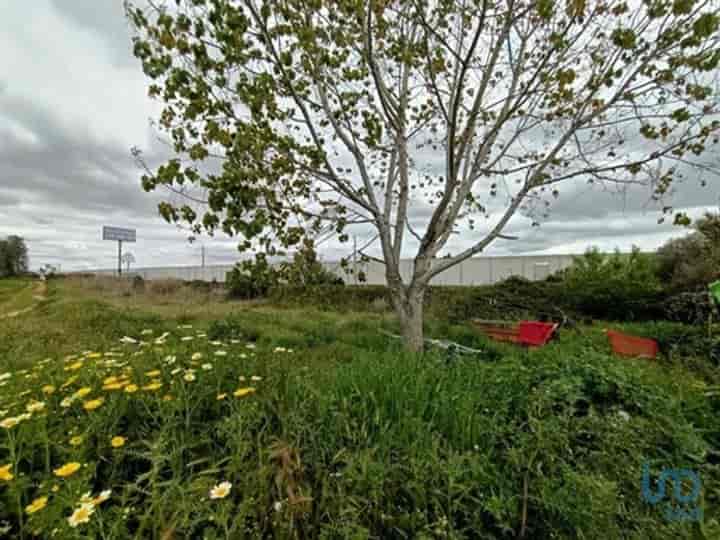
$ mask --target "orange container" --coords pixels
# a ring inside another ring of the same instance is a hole
[[[618,355],[649,358],[656,358],[659,351],[658,345],[656,341],[651,339],[634,336],[611,330],[606,331],[611,346],[614,353]]]

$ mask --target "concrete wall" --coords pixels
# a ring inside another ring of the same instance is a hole
[[[432,280],[432,285],[475,285],[492,284],[512,276],[521,276],[531,280],[541,280],[553,273],[572,265],[572,255],[548,255],[538,256],[481,257],[472,258],[441,273]],[[146,280],[172,278],[186,280],[195,280],[225,282],[226,274],[232,270],[232,264],[223,266],[187,267],[141,268],[131,270],[130,275],[139,275]],[[364,272],[367,280],[365,284],[380,285],[385,284],[384,266],[379,263],[371,261],[363,264],[358,263],[358,270]],[[325,262],[326,268],[340,276],[349,284],[355,283],[355,276],[345,274],[338,262]],[[412,260],[402,260],[401,265],[401,274],[406,283],[411,278],[413,265]],[[116,270],[101,270],[87,272],[99,275],[114,275]]]

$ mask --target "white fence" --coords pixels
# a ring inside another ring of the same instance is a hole
[[[573,255],[482,257],[472,258],[441,273],[433,279],[432,284],[451,286],[492,284],[512,276],[521,276],[531,280],[541,280],[553,273],[572,265]],[[131,269],[130,275],[137,275],[149,280],[171,278],[186,280],[195,280],[225,282],[226,274],[232,270],[232,265],[202,267],[198,266],[146,268]],[[377,262],[357,263],[357,270],[363,272],[366,278],[365,284],[381,285],[385,283],[384,266]],[[346,274],[338,262],[324,262],[325,267],[341,277],[347,284],[356,283],[357,273]],[[408,282],[412,274],[413,260],[402,260],[401,265],[401,276]],[[117,270],[99,270],[86,272],[100,275],[115,275]]]

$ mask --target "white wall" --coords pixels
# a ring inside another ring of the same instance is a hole
[[[531,280],[539,280],[572,264],[573,255],[549,255],[539,256],[478,257],[472,258],[441,273],[432,280],[431,285],[475,285],[492,284],[512,276],[521,276]],[[222,266],[207,266],[203,268],[198,266],[131,269],[130,275],[139,275],[148,280],[168,278],[224,282],[226,278],[226,274],[232,270],[232,264]],[[364,272],[367,280],[365,284],[378,285],[385,284],[384,266],[377,262],[372,261],[365,263],[358,263],[358,269]],[[325,267],[341,277],[349,284],[355,283],[354,275],[346,275],[338,262],[324,262]],[[410,259],[401,261],[401,276],[408,282],[412,274],[413,263]],[[85,272],[100,275],[114,275],[117,270],[100,270]]]

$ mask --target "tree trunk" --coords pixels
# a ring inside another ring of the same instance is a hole
[[[406,349],[413,352],[422,352],[424,344],[423,319],[424,288],[415,288],[402,291],[393,291],[393,296],[395,309],[399,318],[404,344]]]

